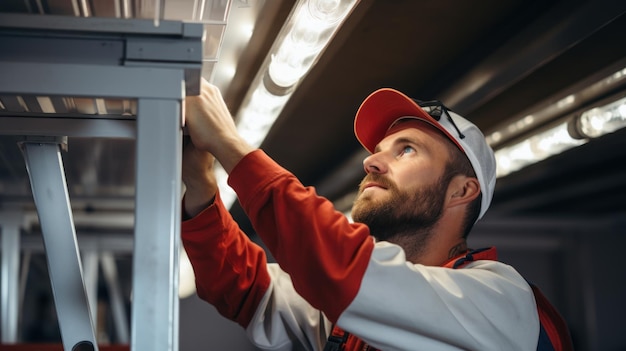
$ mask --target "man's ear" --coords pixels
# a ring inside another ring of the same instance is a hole
[[[480,193],[480,186],[477,178],[460,175],[456,175],[451,181],[448,187],[448,206],[452,207],[469,203],[476,199]]]

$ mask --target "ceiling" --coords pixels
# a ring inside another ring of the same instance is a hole
[[[353,117],[361,101],[372,91],[381,87],[395,87],[419,99],[440,99],[453,109],[476,123],[487,134],[557,101],[626,66],[626,47],[620,45],[626,32],[626,4],[618,1],[487,1],[475,2],[453,1],[362,1],[319,61],[294,94],[261,147],[281,164],[299,177],[305,185],[314,185],[319,193],[335,201],[340,210],[348,210],[358,183],[363,175],[362,160],[366,156],[352,134]],[[607,216],[624,213],[626,208],[620,194],[626,193],[626,139],[621,131],[499,179],[492,206],[484,220],[496,220],[513,216],[572,217]],[[232,211],[248,232],[252,232],[240,208],[235,205]],[[576,111],[615,92],[610,91],[569,109]],[[234,112],[238,107],[237,93],[228,91],[226,98]]]
[[[332,200],[340,211],[348,211],[363,172],[362,161],[366,154],[353,136],[353,117],[361,101],[376,88],[394,87],[418,99],[438,99],[482,128],[486,136],[532,116],[543,116],[532,126],[540,129],[557,119],[570,118],[602,101],[626,94],[626,79],[615,79],[613,86],[602,86],[596,82],[626,69],[626,0],[361,0],[311,71],[301,81],[260,148],[320,194]],[[622,129],[498,179],[492,206],[469,238],[508,247],[528,245],[528,237],[519,238],[530,222],[547,221],[560,226],[557,231],[569,234],[569,230],[584,223],[580,230],[596,241],[597,221],[626,219],[626,129]],[[67,150],[62,155],[77,234],[82,249],[115,252],[119,267],[119,278],[127,297],[130,293],[135,199],[135,142],[131,139],[69,137]],[[231,0],[220,47],[207,50],[220,55],[205,61],[202,74],[220,88],[233,116],[237,115],[254,80],[295,3],[287,0]],[[25,214],[21,247],[24,251],[43,252],[41,237],[23,156],[18,147],[19,135],[1,135],[11,117],[26,115],[11,111],[17,99],[0,94],[0,220],[17,208]],[[0,13],[24,13],[68,16],[150,18],[155,13],[150,0],[1,0]],[[154,0],[153,4],[164,4],[165,18],[201,21],[193,7],[200,3],[219,9],[229,2],[225,0]],[[34,257],[29,271],[38,288],[30,287],[26,306],[36,291],[49,288],[45,279],[44,257]],[[236,202],[230,210],[246,233],[255,238],[254,230]],[[255,26],[248,40],[240,42],[236,34],[241,24],[251,19]],[[32,52],[17,45],[0,48],[0,63],[15,52]],[[531,128],[493,145],[495,149],[528,137]],[[533,249],[554,244],[540,238],[546,231],[537,231]],[[577,97],[563,108],[554,108],[571,96]],[[224,74],[231,62],[237,66],[232,75]],[[118,113],[134,108],[121,104]],[[25,308],[23,320],[40,318],[29,316]],[[33,99],[25,98],[24,104],[33,104]]]
[[[478,2],[455,0],[361,0],[317,63],[299,85],[261,146],[273,158],[344,211],[349,208],[353,193],[363,174],[361,161],[365,156],[352,133],[353,117],[361,101],[371,92],[380,87],[394,87],[418,99],[438,99],[477,124],[487,134],[551,105],[609,75],[626,67],[626,2],[615,0],[486,0]],[[624,214],[626,209],[622,194],[626,193],[626,131],[621,130],[499,179],[491,209],[485,217],[485,221],[516,217],[602,217]],[[78,231],[112,231],[131,232],[134,195],[134,144],[133,140],[85,139],[70,139],[63,159]],[[217,82],[232,113],[236,115],[250,85],[293,6],[293,1],[232,0],[221,57],[235,53],[238,68],[230,79]],[[16,206],[32,210],[32,202],[24,162],[13,136],[0,136],[0,206],[5,209]],[[245,45],[230,47],[229,31],[245,15],[256,18],[253,34]],[[570,105],[562,114],[571,115],[626,88],[623,83]],[[0,12],[34,12],[36,1],[14,0],[0,4]],[[230,210],[248,234],[255,234],[237,204]],[[38,1],[44,12],[58,9],[63,1]],[[104,215],[102,222],[91,218],[80,223],[81,214]],[[115,7],[126,2],[112,0],[100,3]],[[170,7],[177,2],[167,0]]]

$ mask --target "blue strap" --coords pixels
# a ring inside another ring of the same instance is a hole
[[[545,330],[542,324],[540,322],[540,331],[538,343],[537,348],[538,351],[555,351],[554,347]]]
[[[452,268],[455,269],[459,268],[462,265],[468,262],[474,261],[474,259],[473,255],[487,250],[489,249],[487,246],[486,248],[476,249],[477,250],[472,250],[465,255],[465,256],[460,258],[456,260]]]

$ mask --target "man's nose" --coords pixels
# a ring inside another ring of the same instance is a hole
[[[378,152],[373,154],[372,154],[365,158],[363,162],[365,172],[368,174],[371,173],[379,173],[381,174],[387,172],[387,163],[386,156],[384,152]]]

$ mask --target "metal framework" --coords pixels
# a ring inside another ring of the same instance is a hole
[[[77,248],[75,232],[60,153],[67,136],[136,138],[136,181],[133,265],[133,293],[130,349],[144,351],[178,350],[178,263],[180,219],[182,128],[181,104],[184,96],[198,94],[202,59],[202,24],[160,20],[158,27],[153,21],[133,19],[77,18],[9,14],[0,14],[0,46],[12,49],[0,51],[0,95],[133,99],[137,103],[136,116],[59,116],[35,111],[0,115],[0,134],[25,135],[22,148],[41,225],[64,348],[68,350],[98,350],[86,291],[93,284],[84,280],[80,254]],[[12,288],[17,280],[17,257],[9,252],[19,253],[19,224],[2,223],[3,264],[2,289],[2,312],[3,338],[10,341],[15,332],[7,327],[16,325],[17,292]],[[114,279],[115,271],[111,269],[110,260],[102,261],[107,279]],[[85,257],[84,263],[87,270],[93,270],[93,258]]]

